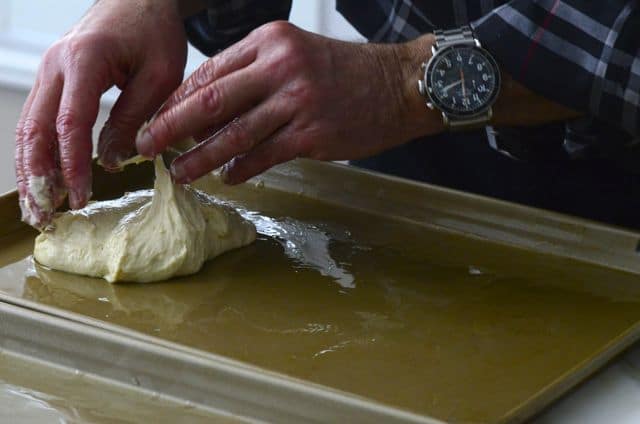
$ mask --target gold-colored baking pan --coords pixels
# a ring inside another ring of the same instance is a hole
[[[246,387],[247,404],[255,405],[263,374],[283,384],[270,395],[283,397],[272,408],[291,418],[330,420],[348,416],[412,421],[433,419],[455,422],[519,422],[531,416],[589,375],[640,336],[640,261],[636,250],[639,234],[582,220],[355,169],[340,165],[300,160],[276,168],[240,187],[225,187],[209,176],[195,184],[233,205],[257,225],[259,236],[255,244],[226,254],[207,264],[199,274],[160,283],[111,285],[106,282],[44,269],[29,258],[35,233],[18,222],[17,195],[11,192],[0,199],[1,238],[0,265],[0,295],[9,306],[28,309],[42,319],[46,316],[80,326],[71,338],[95,336],[95,344],[105,343],[105,334],[117,335],[133,354],[151,346],[185,354],[184,361],[206,361],[214,369],[221,362],[246,378],[229,377],[225,383],[238,403]],[[111,176],[95,170],[95,197],[108,198],[151,184],[151,167],[146,163]],[[266,406],[247,408],[245,417],[281,421],[279,415],[264,415]],[[180,387],[171,396],[201,402],[188,388]],[[35,338],[24,338],[17,345],[24,352]],[[301,398],[308,402],[307,415],[299,415]],[[193,371],[182,378],[181,385],[190,385]],[[71,358],[82,350],[69,348]],[[42,346],[31,353],[48,350]]]

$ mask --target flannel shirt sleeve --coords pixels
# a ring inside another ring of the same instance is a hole
[[[207,9],[185,20],[185,28],[189,42],[207,56],[211,56],[246,36],[251,30],[271,21],[288,19],[291,7],[291,0],[207,0]]]
[[[614,0],[600,1],[578,0],[511,0],[471,24],[483,46],[495,56],[503,69],[519,82],[542,95],[559,103],[584,112],[598,120],[606,122],[636,137],[640,134],[640,0]]]

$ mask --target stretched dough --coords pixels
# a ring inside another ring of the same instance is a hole
[[[157,281],[198,272],[204,262],[227,251],[252,243],[257,235],[254,225],[244,219],[234,210],[217,202],[206,194],[190,187],[173,184],[161,158],[156,158],[155,163],[156,178],[153,190],[143,190],[126,194],[120,199],[92,203],[80,210],[66,212],[55,216],[52,230],[41,233],[36,239],[33,257],[41,264],[57,270],[103,278],[110,282],[124,281],[141,282]]]

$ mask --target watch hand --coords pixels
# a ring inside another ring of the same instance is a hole
[[[446,92],[450,90],[452,88],[462,83],[462,80],[459,80],[455,82],[448,85],[443,88],[443,91]]]

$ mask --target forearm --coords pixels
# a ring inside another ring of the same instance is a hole
[[[399,44],[394,47],[402,74],[403,88],[403,101],[406,106],[404,113],[407,119],[403,124],[409,132],[408,137],[415,138],[445,130],[440,112],[426,107],[425,100],[419,92],[417,86],[417,82],[422,76],[421,64],[431,56],[431,48],[435,41],[433,34],[428,34],[404,44]],[[549,122],[560,121],[579,116],[580,113],[543,97],[529,90],[502,71],[502,83],[499,96],[493,107],[493,117],[490,124],[497,126],[520,126],[539,125]],[[439,127],[433,121],[440,123]]]

